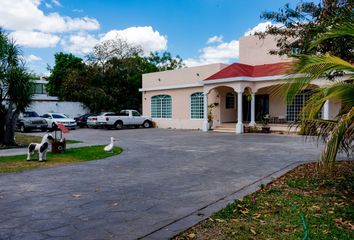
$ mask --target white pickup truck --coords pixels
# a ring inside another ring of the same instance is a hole
[[[113,128],[120,129],[124,127],[122,126],[143,126],[144,128],[148,128],[152,127],[152,121],[150,117],[141,116],[141,115],[138,111],[134,110],[123,110],[119,112],[121,113],[113,114],[115,115],[106,116],[106,128],[110,129]]]

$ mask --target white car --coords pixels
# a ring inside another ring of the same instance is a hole
[[[106,117],[106,128],[111,129],[111,128],[120,129],[124,127],[122,126],[134,126],[138,127],[139,126],[143,126],[144,128],[148,128],[152,127],[152,121],[151,117],[143,116],[137,111],[135,110],[123,110],[119,113]]]
[[[111,116],[115,114],[114,112],[103,112],[98,115],[88,117],[87,120],[87,126],[89,127],[96,128],[101,127],[105,127],[107,122],[106,118],[107,116]]]
[[[66,127],[72,129],[76,129],[77,124],[75,120],[66,116],[66,115],[59,113],[48,113],[41,116],[47,121],[48,125],[48,128],[54,129],[57,124],[62,124]]]

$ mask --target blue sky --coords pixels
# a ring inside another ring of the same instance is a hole
[[[39,74],[47,72],[46,68],[47,64],[53,65],[55,53],[60,51],[71,52],[78,56],[82,57],[90,51],[94,45],[101,41],[118,37],[123,38],[133,44],[141,45],[146,54],[150,51],[169,51],[174,55],[178,54],[191,66],[214,62],[233,62],[238,60],[238,39],[251,29],[264,29],[267,24],[264,20],[260,19],[260,14],[266,10],[276,10],[289,2],[293,4],[299,1],[271,0],[134,0],[12,0],[0,0],[1,7],[0,12],[0,25],[21,45],[27,60],[28,67]]]

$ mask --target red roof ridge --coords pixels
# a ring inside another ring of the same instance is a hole
[[[251,65],[240,63],[235,63],[231,64],[223,69],[212,75],[204,80],[213,80],[229,78],[244,77],[262,77],[271,76],[284,75],[288,73],[292,66],[293,62],[287,61],[289,62],[280,62],[267,64],[255,65]]]

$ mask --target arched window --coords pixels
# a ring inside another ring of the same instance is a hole
[[[226,101],[225,103],[226,109],[234,109],[235,107],[235,97],[233,93],[230,92],[226,94]]]
[[[151,117],[154,118],[171,118],[172,116],[172,100],[171,96],[167,95],[157,95],[151,97]]]
[[[193,93],[190,97],[190,101],[191,119],[203,119],[204,113],[204,109],[203,102],[204,97],[202,92],[195,92],[197,93]]]

